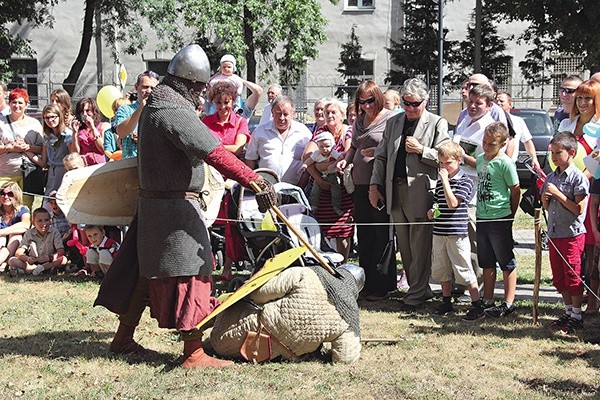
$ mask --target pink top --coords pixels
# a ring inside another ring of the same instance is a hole
[[[204,117],[202,121],[209,129],[212,135],[219,140],[220,140],[223,145],[231,145],[235,144],[235,141],[238,134],[242,134],[246,136],[249,141],[250,137],[248,123],[247,119],[231,111],[229,121],[228,121],[222,125],[219,122],[218,112]]]
[[[95,143],[94,138],[94,133],[92,129],[83,128],[78,133],[78,137],[80,148],[80,153],[83,158],[88,166],[91,165],[106,163],[106,159],[104,154],[104,150],[98,150]],[[102,123],[99,123],[96,128],[100,133],[102,130]]]

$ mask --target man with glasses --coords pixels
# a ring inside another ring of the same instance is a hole
[[[562,120],[569,118],[570,113],[575,103],[574,94],[578,86],[582,83],[582,78],[572,75],[567,77],[563,80],[559,89],[559,93],[561,104],[554,113],[554,124],[555,132],[558,132],[558,128]]]
[[[433,297],[429,282],[431,271],[432,237],[433,227],[428,222],[427,211],[433,207],[432,189],[436,187],[438,166],[438,149],[441,144],[449,139],[447,120],[427,111],[426,106],[429,99],[429,92],[426,83],[419,79],[413,78],[405,81],[401,91],[402,105],[405,111],[388,120],[382,139],[376,149],[369,189],[369,203],[376,208],[381,208],[384,204],[394,220],[398,244],[410,288],[404,298],[403,312],[411,312],[424,306],[425,301]]]
[[[117,135],[121,139],[122,149],[122,158],[129,158],[137,156],[137,147],[138,137],[137,126],[142,111],[150,94],[159,81],[159,75],[152,71],[146,71],[138,75],[135,86],[135,91],[136,101],[131,104],[127,104],[123,105],[117,109],[114,123]]]

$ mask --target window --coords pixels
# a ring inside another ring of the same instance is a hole
[[[7,84],[10,90],[18,87],[22,87],[26,89],[30,98],[30,105],[34,107],[38,107],[38,101],[39,97],[38,90],[38,67],[36,59],[17,58],[9,59],[9,65],[15,73]]]
[[[560,105],[560,100],[559,89],[562,82],[566,77],[572,75],[583,77],[583,70],[582,66],[583,62],[583,56],[565,54],[561,54],[554,57],[553,89],[553,100],[554,104]]]
[[[369,11],[375,9],[375,3],[374,5],[375,0],[345,0],[345,5],[344,10],[355,11],[366,10]]]
[[[375,61],[372,59],[361,59],[361,74],[359,77],[360,82],[367,80],[374,80],[374,65]]]
[[[167,69],[170,62],[170,60],[146,60],[147,68],[147,70],[155,72],[161,76],[162,77],[164,77],[167,73]]]

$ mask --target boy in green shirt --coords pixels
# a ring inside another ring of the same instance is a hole
[[[516,261],[514,257],[512,229],[513,219],[519,203],[520,195],[519,182],[515,164],[501,149],[505,146],[508,136],[508,129],[502,122],[495,122],[486,127],[483,138],[483,147],[484,153],[478,156],[476,162],[477,173],[479,182],[477,190],[477,206],[476,213],[477,219],[476,230],[478,263],[483,270],[484,286],[484,296],[485,316],[500,317],[511,314],[514,310],[514,301],[517,277],[516,270]],[[495,306],[493,297],[496,278],[496,268],[497,264],[503,272],[504,292],[504,302],[499,306]]]

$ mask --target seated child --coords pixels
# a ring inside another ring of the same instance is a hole
[[[59,232],[63,240],[64,241],[70,232],[70,225],[65,215],[58,205],[55,197],[57,192],[53,191],[49,194],[48,207],[50,209],[51,221],[51,225],[53,229]]]
[[[79,273],[86,274],[84,257],[87,252],[87,239],[83,231],[75,224],[70,224],[70,230],[69,237],[67,240],[68,245],[67,250],[69,253],[69,257],[73,263],[75,263],[79,269],[80,267]],[[63,162],[66,171],[70,171],[76,169],[85,167],[85,162],[83,158],[79,153],[74,152],[67,155],[63,158]],[[70,250],[74,247],[77,251]]]
[[[443,302],[435,312],[439,315],[443,315],[453,311],[451,292],[453,285],[453,276],[457,283],[467,286],[471,297],[472,305],[463,319],[468,320],[474,320],[484,315],[484,309],[479,293],[478,285],[471,261],[471,248],[468,236],[468,203],[472,196],[474,183],[464,172],[460,167],[463,149],[456,143],[447,141],[438,148],[439,171],[438,179],[434,194],[434,200],[438,205],[437,212],[433,209],[428,211],[428,218],[434,219],[433,232],[432,277],[441,283],[442,288]]]
[[[214,84],[220,81],[226,80],[232,83],[236,88],[236,99],[234,99],[234,109],[240,108],[242,105],[241,99],[244,83],[243,79],[234,73],[236,70],[236,61],[234,56],[230,54],[225,54],[220,61],[220,68],[219,72],[212,76],[208,84],[208,90]],[[210,115],[217,111],[213,103],[207,101],[205,104],[205,111],[206,115]]]
[[[72,226],[66,218],[66,216],[62,210],[58,205],[56,199],[53,197],[57,194],[55,190],[49,194],[50,198],[47,204],[48,208],[50,208],[51,216],[51,224],[52,228],[60,233],[63,244],[64,245],[65,253],[70,263],[66,268],[66,272],[74,272],[74,271],[85,267],[82,255],[76,246],[69,245],[69,244],[73,238],[73,234]]]
[[[314,140],[318,147],[310,156],[300,168],[297,174],[302,174],[309,166],[317,163],[331,161],[339,161],[343,159],[344,154],[334,150],[335,140],[333,136],[330,132],[325,131],[315,136]],[[337,163],[333,163],[326,172],[322,172],[322,177],[331,184],[331,199],[333,210],[341,216],[344,212],[341,208],[341,181],[337,169]],[[313,212],[317,210],[319,204],[321,189],[318,184],[314,183],[312,187],[310,198],[310,202]]]
[[[98,225],[86,225],[83,229],[89,242],[89,248],[86,254],[86,262],[90,267],[92,272],[92,276],[101,275],[97,272],[100,271],[105,275],[117,254],[120,245],[113,239],[107,237],[103,227]]]
[[[34,227],[25,232],[21,241],[20,247],[16,250],[15,255],[9,259],[10,275],[14,276],[25,273],[30,273],[34,275],[39,275],[45,271],[67,264],[67,259],[64,255],[65,253],[60,233],[51,227],[50,214],[45,208],[39,208],[33,211],[33,223]]]

